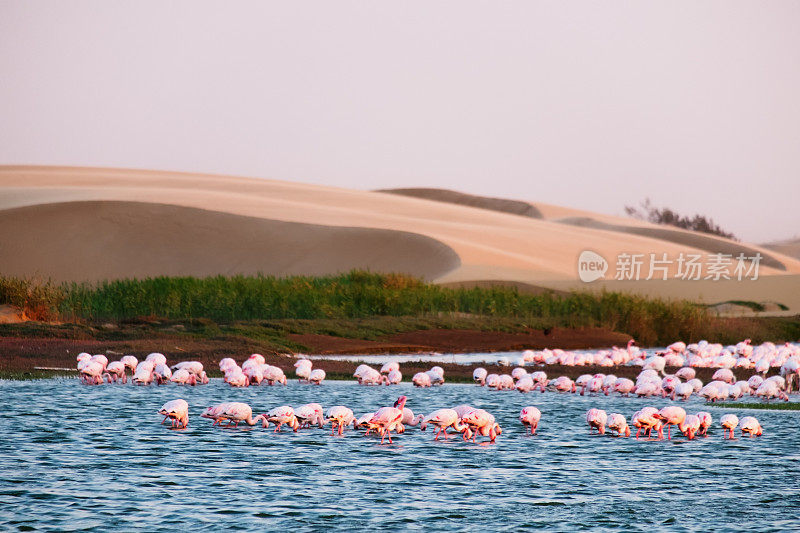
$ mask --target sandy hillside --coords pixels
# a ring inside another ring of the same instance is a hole
[[[666,236],[664,227],[534,203],[540,218],[447,201],[268,180],[195,174],[114,169],[0,166],[0,251],[0,274],[38,273],[60,279],[96,279],[157,274],[270,273],[280,274],[336,272],[356,267],[409,272],[443,283],[462,283],[493,280],[560,289],[599,287],[598,283],[587,285],[577,280],[577,257],[588,248],[614,261],[619,253],[704,254],[716,245],[680,229]],[[608,282],[629,289],[667,297],[680,296],[712,302],[730,299],[777,301],[800,311],[800,261],[770,250],[746,244],[746,251],[759,251],[765,258],[759,273],[771,283],[738,282],[734,283],[661,281],[645,283]],[[711,239],[720,242],[718,251],[729,253],[743,246],[724,239]]]
[[[781,241],[764,244],[762,246],[770,250],[798,259],[800,259],[800,238],[792,239]]]

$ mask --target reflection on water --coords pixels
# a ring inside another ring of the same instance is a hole
[[[217,380],[204,387],[82,386],[74,378],[24,382],[0,382],[4,406],[0,461],[1,529],[111,530],[262,529],[476,529],[650,529],[766,531],[800,529],[800,478],[797,428],[800,412],[757,412],[766,432],[762,438],[723,441],[717,420],[724,410],[712,409],[716,421],[709,438],[654,442],[590,435],[584,424],[584,412],[593,405],[629,415],[644,405],[664,406],[667,400],[488,391],[472,385],[450,385],[421,391],[406,384],[394,387],[359,387],[351,383],[329,382],[320,387],[301,385],[232,389]],[[198,416],[204,406],[224,400],[249,402],[257,413],[279,405],[318,401],[326,407],[344,403],[360,414],[391,403],[400,393],[409,395],[408,407],[421,413],[466,402],[493,412],[504,429],[495,446],[479,446],[458,441],[434,442],[432,433],[410,429],[389,447],[351,430],[342,437],[331,437],[326,430],[276,434],[264,429],[221,430]],[[183,396],[190,404],[189,429],[175,432],[159,424],[158,408],[166,401]],[[538,436],[526,436],[516,417],[524,405],[537,405],[543,414]],[[695,399],[684,406],[692,413],[703,405]]]

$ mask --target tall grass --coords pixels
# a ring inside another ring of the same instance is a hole
[[[267,276],[164,277],[85,283],[56,284],[0,277],[0,302],[19,306],[33,319],[48,320],[57,316],[64,320],[120,320],[149,316],[173,319],[208,318],[218,322],[265,319],[347,319],[377,316],[426,316],[456,313],[494,317],[513,317],[540,323],[544,319],[571,326],[600,326],[631,334],[643,343],[653,343],[664,339],[695,338],[703,329],[708,314],[701,307],[685,301],[668,301],[618,293],[574,293],[564,296],[546,293],[537,295],[523,293],[513,288],[446,288],[403,275],[387,275],[355,271],[343,275],[315,277],[297,276],[280,278]]]
[[[30,278],[22,279],[10,277],[0,276],[0,305],[10,305],[18,308],[26,319],[41,321],[49,321],[57,319],[66,294],[64,288],[47,281],[43,281],[36,278]]]

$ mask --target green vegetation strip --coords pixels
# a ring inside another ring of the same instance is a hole
[[[168,320],[202,320],[209,335],[218,334],[238,321],[237,333],[249,336],[284,337],[286,329],[362,338],[374,338],[380,334],[412,329],[414,321],[461,318],[490,323],[494,321],[512,321],[534,327],[599,327],[630,334],[642,345],[663,345],[678,339],[689,341],[707,338],[722,342],[734,342],[749,336],[754,341],[800,338],[800,320],[764,323],[752,321],[727,322],[712,317],[704,307],[686,301],[653,299],[630,294],[577,292],[566,295],[552,293],[529,294],[510,287],[474,288],[451,288],[434,285],[406,275],[353,271],[343,275],[317,277],[297,276],[279,278],[267,276],[164,277],[107,281],[96,283],[56,283],[0,276],[0,303],[18,307],[32,320],[82,324],[139,320],[146,317]],[[383,321],[365,327],[372,331],[364,335],[364,322],[378,317]],[[255,328],[242,323],[259,322]]]

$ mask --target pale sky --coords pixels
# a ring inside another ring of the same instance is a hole
[[[800,234],[800,1],[587,2],[557,1],[491,2],[208,2],[0,1],[0,164],[57,164],[147,168],[243,175],[364,189],[421,186],[550,203],[616,214],[647,196],[684,214],[704,213],[745,240],[761,242]]]

